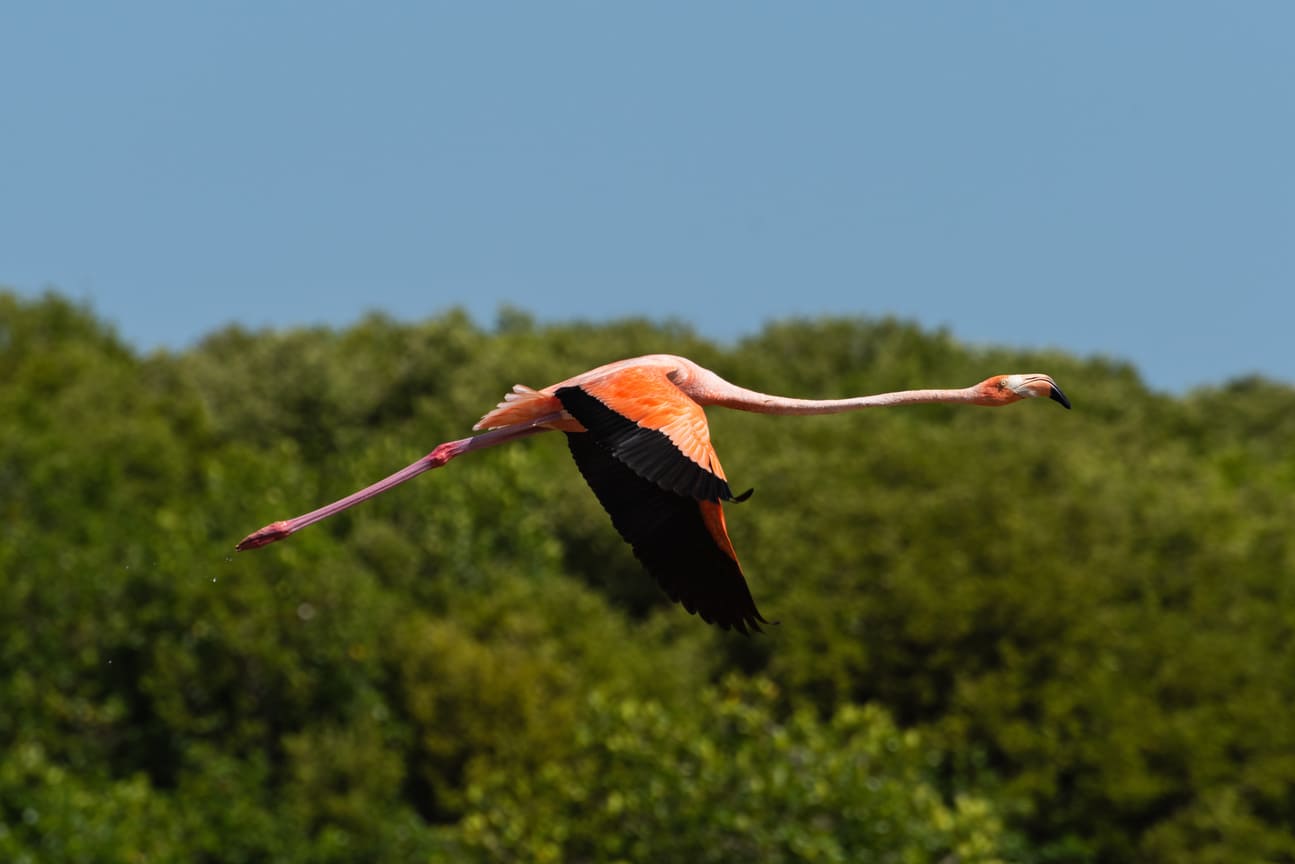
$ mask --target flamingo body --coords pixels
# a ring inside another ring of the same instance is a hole
[[[483,434],[442,444],[422,459],[372,486],[295,519],[272,523],[238,543],[239,551],[266,545],[470,451],[494,446],[544,431],[564,431],[576,465],[622,537],[671,599],[709,623],[746,633],[766,622],[755,605],[727,531],[722,503],[746,500],[750,492],[734,497],[710,439],[704,406],[717,405],[760,413],[793,414],[841,413],[870,407],[941,402],[996,406],[1043,395],[1069,408],[1069,402],[1049,376],[1037,374],[996,375],[972,387],[948,390],[914,390],[835,400],[806,400],[767,395],[739,387],[685,358],[672,355],[649,355],[604,365],[541,390],[518,385],[473,427]]]
[[[566,433],[569,449],[581,473],[641,563],[674,601],[709,623],[746,632],[765,621],[755,606],[727,531],[721,501],[746,500],[734,497],[710,440],[707,420],[702,406],[671,380],[671,373],[696,364],[671,355],[658,355],[610,364],[539,391],[519,386],[477,424],[476,429],[495,429],[562,411],[562,421],[547,424]]]

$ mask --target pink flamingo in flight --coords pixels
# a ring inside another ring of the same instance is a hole
[[[550,430],[565,432],[574,461],[623,538],[672,600],[711,623],[745,632],[767,622],[757,610],[727,532],[721,502],[746,500],[750,492],[734,497],[711,442],[704,407],[713,405],[759,413],[797,415],[840,413],[874,407],[930,403],[954,403],[1000,407],[1030,397],[1047,397],[1070,409],[1070,402],[1047,374],[997,375],[967,388],[909,390],[843,399],[811,400],[767,395],[734,385],[686,358],[670,355],[650,355],[606,364],[538,391],[519,385],[473,427],[483,434],[441,444],[413,464],[351,495],[293,519],[275,522],[247,536],[235,547],[240,551],[267,545],[471,451],[487,448]]]

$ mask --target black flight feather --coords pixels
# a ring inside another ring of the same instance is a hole
[[[642,427],[607,406],[576,385],[558,389],[555,395],[568,413],[583,425],[591,437],[613,456],[636,474],[677,495],[716,502],[734,500],[731,489],[726,481],[687,457],[667,435],[659,431]]]
[[[580,471],[610,517],[615,528],[632,547],[638,559],[672,600],[682,604],[688,612],[698,614],[703,620],[726,629],[732,627],[745,634],[750,630],[760,631],[759,622],[767,623],[758,611],[738,563],[721,549],[706,527],[699,502],[692,497],[676,494],[646,479],[613,456],[591,433],[567,433],[568,445]]]

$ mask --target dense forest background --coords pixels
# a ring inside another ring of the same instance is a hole
[[[780,322],[733,346],[717,346],[676,323],[540,324],[509,310],[488,330],[455,313],[412,324],[374,315],[345,330],[219,331],[184,352],[139,355],[88,310],[54,294],[32,300],[0,291],[0,861],[19,862],[685,861],[1072,862],[1295,862],[1295,389],[1256,378],[1175,397],[1148,391],[1128,365],[967,345],[893,320],[840,319]],[[751,502],[729,508],[729,527],[762,612],[781,623],[754,639],[713,629],[666,601],[621,542],[554,434],[479,453],[262,551],[233,553],[246,532],[350,492],[468,430],[516,382],[539,387],[609,360],[651,352],[682,353],[747,387],[795,396],[832,397],[922,386],[963,386],[998,372],[1049,371],[1076,404],[1030,403],[999,410],[934,405],[795,419],[711,411],[713,436],[735,489],[757,488]]]

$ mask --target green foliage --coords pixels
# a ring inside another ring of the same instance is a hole
[[[488,331],[458,312],[408,325],[374,315],[345,330],[221,331],[184,353],[138,357],[88,311],[53,294],[28,301],[0,291],[0,859],[17,861],[744,860],[1295,861],[1295,543],[1295,390],[1255,378],[1174,398],[1147,391],[1130,368],[1105,361],[972,348],[898,321],[784,321],[732,348],[717,348],[676,323],[541,324],[511,309]],[[757,487],[753,501],[729,508],[729,526],[763,612],[782,623],[755,640],[711,630],[663,598],[613,531],[555,435],[480,453],[267,549],[235,555],[231,544],[252,528],[352,491],[468,429],[515,382],[539,387],[611,359],[649,352],[683,353],[748,388],[813,397],[970,383],[995,372],[1045,370],[1058,378],[1077,407],[1031,404],[1001,411],[929,406],[829,417],[781,418],[712,411],[712,432],[735,488]]]
[[[746,684],[731,680],[722,690],[707,690],[683,710],[633,698],[610,699],[595,691],[584,707],[570,757],[520,774],[510,765],[494,766],[468,788],[473,808],[463,820],[464,860],[499,861],[830,861],[925,862],[942,860],[998,862],[1009,843],[993,803],[967,794],[947,804],[931,776],[935,754],[913,732],[901,733],[879,708],[845,705],[824,723],[807,707],[779,719],[775,687],[765,680]]]
[[[60,764],[52,763],[40,745],[26,741],[11,745],[0,767],[0,857],[14,864],[42,861],[97,861],[101,862],[180,861],[184,845],[173,799],[156,793],[142,774],[116,780],[89,781]]]

